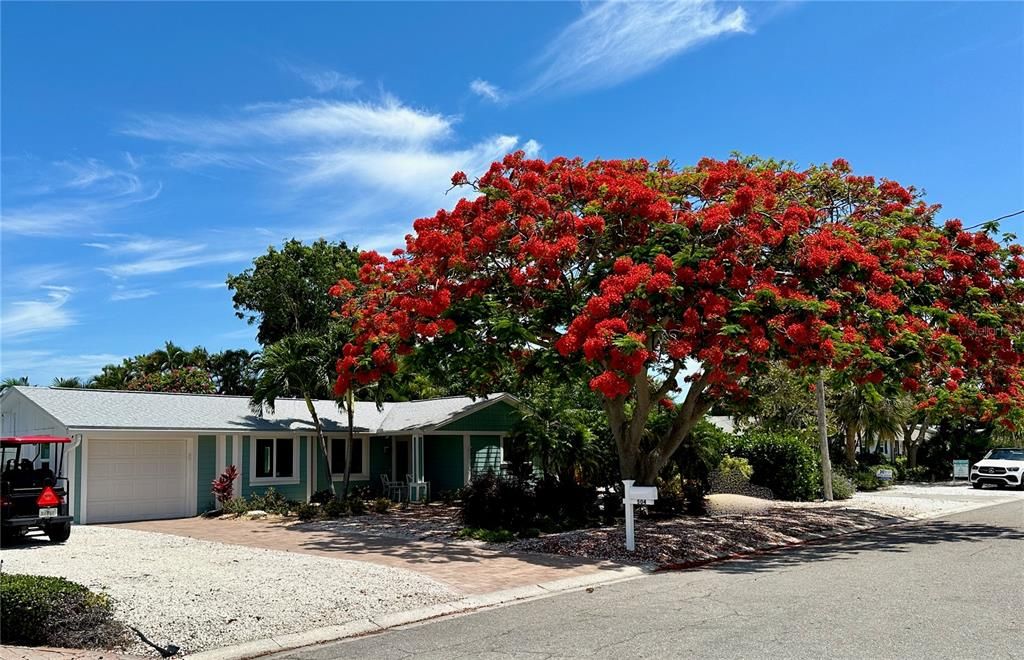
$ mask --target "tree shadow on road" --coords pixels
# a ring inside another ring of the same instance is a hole
[[[716,564],[713,570],[724,573],[760,573],[820,560],[851,559],[864,552],[881,552],[899,554],[912,552],[915,548],[946,543],[976,543],[997,540],[1024,541],[1024,527],[1016,527],[945,519],[899,524],[853,533],[841,537],[810,542],[800,546],[769,550],[748,558],[740,558]]]

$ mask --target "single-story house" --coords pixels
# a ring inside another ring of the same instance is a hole
[[[347,416],[331,399],[314,402],[328,440],[329,477],[306,404],[302,399],[278,399],[273,412],[252,413],[247,396],[234,396],[13,386],[0,393],[3,435],[61,435],[73,438],[66,461],[72,512],[79,524],[193,516],[215,508],[210,484],[230,464],[240,472],[233,492],[246,497],[272,487],[291,500],[307,501],[314,492],[326,488],[330,478],[339,487],[344,474]],[[452,397],[393,403],[356,402],[350,483],[378,491],[382,476],[404,481],[407,474],[429,482],[432,495],[464,486],[476,473],[501,466],[505,439],[520,416],[518,399],[500,392],[480,398]],[[42,452],[35,463],[47,462],[49,457]]]

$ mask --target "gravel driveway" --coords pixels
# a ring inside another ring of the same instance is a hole
[[[169,535],[112,528],[78,526],[65,546],[42,545],[11,547],[2,551],[3,569],[8,572],[61,576],[111,595],[117,602],[117,617],[140,630],[158,644],[173,643],[190,652],[347,622],[352,620],[454,600],[460,596],[438,582],[414,572],[366,563],[244,547]],[[141,645],[126,650],[143,653],[148,649]]]

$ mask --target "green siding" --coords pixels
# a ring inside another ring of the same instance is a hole
[[[435,436],[427,435],[424,440],[425,479],[431,483],[431,493],[434,498],[443,491],[461,488],[465,483],[464,459],[463,450],[463,437],[459,435]]]
[[[295,467],[298,472],[299,484],[288,484],[250,485],[250,464],[249,459],[251,450],[252,436],[242,436],[242,464],[240,468],[243,476],[241,489],[243,497],[249,497],[254,494],[262,494],[269,488],[273,488],[288,499],[302,502],[306,502],[307,462],[307,443],[304,437],[298,438],[299,448],[299,460]],[[274,437],[269,435],[258,437]]]
[[[471,435],[470,440],[470,457],[473,475],[484,473],[489,470],[499,472],[501,459],[500,436]]]
[[[319,441],[315,438],[310,438],[311,447],[315,447],[316,462],[314,467],[316,476],[316,485],[313,492],[327,489],[328,484],[326,462],[324,458],[324,453],[320,446]],[[374,444],[377,439],[371,437],[370,442],[370,479],[350,479],[350,487],[373,487],[373,458]],[[336,493],[339,493],[343,485],[343,478],[338,478],[334,480],[334,486]],[[378,481],[380,477],[375,477]]]
[[[519,412],[515,407],[503,401],[498,401],[478,411],[438,428],[439,431],[492,431],[506,433],[510,431],[520,418]]]
[[[381,492],[381,485],[380,474],[387,474],[390,476],[391,465],[390,458],[390,437],[384,436],[370,437],[370,466],[369,464],[370,487],[373,492],[377,493]]]
[[[229,435],[225,435],[225,465],[233,465],[233,436]],[[236,469],[240,466],[235,465]]]
[[[212,481],[217,478],[216,467],[216,435],[199,435],[197,449],[197,513],[203,513],[214,509],[216,503],[211,491]]]

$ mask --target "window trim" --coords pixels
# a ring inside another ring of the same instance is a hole
[[[300,446],[300,438],[293,436],[250,436],[249,459],[249,485],[295,485],[301,483]],[[292,444],[293,462],[292,460],[293,477],[256,477],[257,453],[257,444],[258,440],[272,440],[274,444],[274,450],[272,458],[273,471],[277,472],[276,467],[278,447],[278,440],[291,440]]]
[[[369,436],[365,436],[355,435],[353,440],[357,442],[362,441],[362,464],[359,472],[352,471],[350,474],[350,480],[368,481],[370,477],[369,472]],[[333,466],[333,440],[347,440],[347,434],[345,435],[331,435],[327,436],[327,454],[328,466]],[[344,481],[344,473],[337,473],[331,472],[331,481]]]

